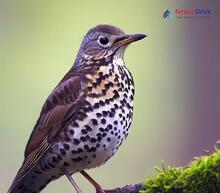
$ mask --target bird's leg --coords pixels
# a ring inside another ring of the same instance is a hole
[[[108,190],[102,189],[102,187],[88,174],[87,174],[84,170],[80,172],[95,188],[96,189],[96,193],[117,193],[115,192],[119,193],[121,192],[121,188],[110,189]]]
[[[70,182],[73,186],[77,193],[82,193],[82,192],[79,187],[76,183],[72,177],[65,168],[60,168],[60,169],[66,176]]]
[[[96,193],[105,193],[105,192],[99,184],[91,177],[84,171],[79,172],[95,187],[96,191]]]

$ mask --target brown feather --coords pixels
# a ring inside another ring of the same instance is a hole
[[[45,138],[50,139],[54,137],[58,133],[62,130],[61,125],[66,113],[69,109],[77,100],[80,95],[80,78],[77,76],[64,81],[57,86],[49,96],[46,101],[44,105],[40,116],[35,126],[30,138],[26,147],[25,154],[26,159],[30,153],[36,148],[40,148],[40,144]]]
[[[26,147],[25,154],[25,159],[12,184],[11,189],[25,176],[26,176],[37,163],[53,144],[57,136],[62,132],[65,127],[63,123],[66,115],[69,109],[71,108],[71,111],[74,111],[75,105],[82,95],[82,85],[81,87],[82,78],[79,76],[70,76],[67,72],[67,74],[64,78],[53,91],[49,96],[43,106],[40,116],[33,130]]]

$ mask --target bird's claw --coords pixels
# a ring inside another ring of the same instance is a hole
[[[103,190],[103,189],[96,191],[96,193],[120,193],[120,188],[114,188],[116,189]]]
[[[102,189],[98,189],[100,190],[96,190],[96,193],[104,193],[106,192]]]

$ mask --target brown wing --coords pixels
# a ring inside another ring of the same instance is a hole
[[[78,75],[73,77],[62,81],[53,91],[49,96],[46,101],[43,107],[39,118],[35,126],[27,144],[25,152],[25,159],[22,166],[14,180],[13,185],[15,185],[21,179],[35,166],[37,162],[45,153],[49,149],[53,143],[57,135],[61,132],[65,125],[63,125],[63,121],[69,110],[74,111],[77,105],[77,101],[80,100],[81,92],[82,88],[81,87],[81,79]]]
[[[66,80],[59,84],[49,96],[46,101],[42,109],[41,114],[36,124],[29,140],[26,147],[25,154],[26,159],[33,151],[36,147],[38,147],[45,137],[49,138],[47,139],[52,139],[55,134],[61,129],[60,127],[62,123],[62,121],[68,110],[74,106],[79,99],[81,86],[80,81],[81,83],[79,75]]]

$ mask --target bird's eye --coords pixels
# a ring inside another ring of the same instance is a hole
[[[101,45],[106,45],[110,42],[109,41],[108,37],[103,36],[99,36],[99,39],[98,40]]]

